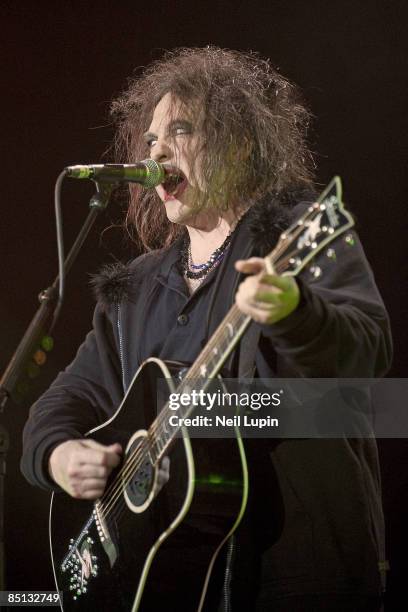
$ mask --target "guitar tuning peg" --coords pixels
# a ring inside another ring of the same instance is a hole
[[[333,261],[336,261],[336,253],[334,249],[332,248],[328,248],[326,252],[326,256]]]
[[[350,246],[354,246],[355,242],[355,240],[352,234],[347,234],[344,238],[345,243],[349,245]]]
[[[309,271],[314,278],[318,278],[321,276],[322,272],[322,271],[320,267],[321,266],[313,265],[309,268]]]

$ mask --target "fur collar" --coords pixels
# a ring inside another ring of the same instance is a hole
[[[247,214],[247,221],[250,234],[254,245],[254,249],[257,255],[264,256],[273,249],[280,235],[290,224],[293,218],[294,206],[300,202],[312,202],[315,195],[311,190],[295,189],[279,194],[267,195],[251,207]],[[151,271],[156,268],[165,257],[170,249],[162,249],[154,252],[147,253],[132,262],[126,263],[111,263],[106,265],[96,274],[92,276],[91,284],[96,298],[103,308],[107,308],[113,305],[118,304],[125,299],[130,299],[134,289],[141,283],[147,270]]]

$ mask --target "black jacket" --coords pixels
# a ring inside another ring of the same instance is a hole
[[[275,526],[270,535],[271,541],[263,555],[262,586],[265,597],[331,592],[377,594],[381,589],[379,565],[384,562],[383,522],[377,449],[373,439],[344,439],[281,439],[268,450],[269,470],[264,477],[269,496],[271,521]],[[107,418],[120,403],[141,358],[139,340],[144,335],[149,317],[149,307],[160,293],[180,254],[177,243],[168,249],[143,255],[126,266],[107,266],[96,281],[98,298],[92,329],[74,360],[32,408],[24,433],[23,473],[31,483],[47,488],[55,486],[47,472],[48,458],[53,448],[66,439],[79,438]],[[256,357],[256,369],[258,377],[372,377],[384,375],[390,365],[391,345],[388,318],[356,234],[349,232],[354,238],[354,246],[342,236],[334,245],[335,259],[322,252],[315,261],[323,274],[316,276],[306,269],[299,277],[302,298],[298,309],[279,323],[262,327]],[[217,285],[218,294],[211,304],[211,316],[207,322],[206,335],[211,334],[232,303],[239,277],[231,265],[235,259],[269,252],[287,223],[290,204],[276,201],[257,204],[245,217],[218,274],[223,278]],[[297,207],[290,213],[295,217],[300,213]]]

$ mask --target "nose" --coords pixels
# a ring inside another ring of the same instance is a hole
[[[152,150],[151,158],[158,162],[162,163],[168,161],[172,160],[173,154],[172,149],[166,139],[162,138],[158,138],[155,145]]]

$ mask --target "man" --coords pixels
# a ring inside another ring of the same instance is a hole
[[[168,54],[145,71],[112,106],[117,123],[117,155],[130,164],[148,156],[165,165],[174,175],[150,193],[132,185],[127,224],[147,253],[125,267],[107,268],[96,281],[98,300],[93,329],[72,363],[35,404],[25,431],[24,473],[32,483],[49,488],[60,487],[73,497],[92,500],[101,497],[111,470],[119,464],[123,450],[117,441],[106,447],[83,435],[114,413],[142,361],[152,356],[192,363],[234,301],[256,324],[254,363],[256,377],[368,377],[384,375],[390,363],[390,340],[387,316],[359,243],[352,249],[339,240],[335,267],[324,254],[318,260],[323,273],[318,279],[304,271],[297,280],[266,272],[262,257],[274,247],[280,231],[303,210],[300,202],[313,200],[310,156],[304,141],[308,116],[291,84],[254,55],[208,47],[204,49],[182,49]],[[228,562],[220,609],[241,610],[380,610],[383,555],[382,519],[377,452],[371,440],[291,440],[262,443],[249,454],[251,503],[237,537],[235,554]],[[227,363],[230,376],[242,375],[243,351],[236,350]],[[173,472],[167,458],[161,464],[161,486]],[[247,558],[254,560],[248,572]]]

